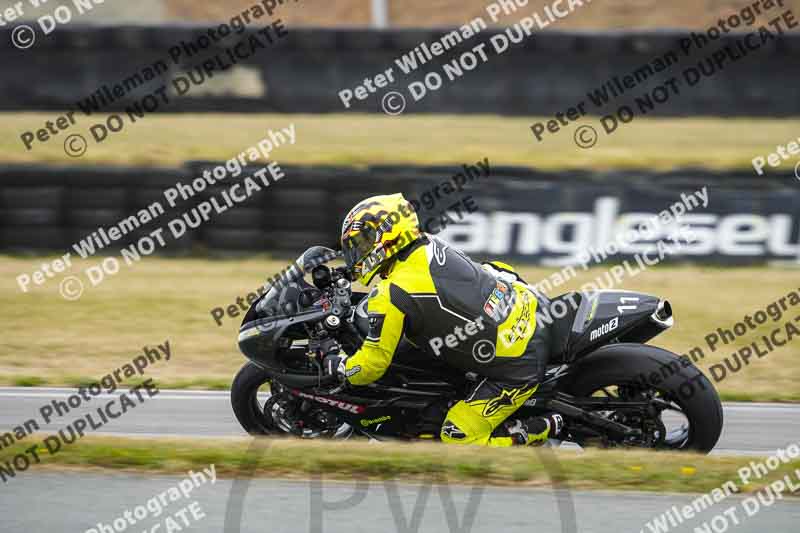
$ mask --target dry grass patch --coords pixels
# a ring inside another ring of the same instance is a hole
[[[493,165],[533,166],[544,169],[606,169],[643,168],[666,169],[689,166],[723,169],[751,169],[751,158],[797,137],[797,120],[696,118],[666,119],[641,118],[619,129],[608,137],[603,136],[592,150],[579,150],[573,143],[573,127],[548,137],[541,143],[535,142],[529,126],[543,117],[522,117],[427,115],[394,117],[360,114],[292,115],[288,114],[187,114],[150,116],[97,146],[92,140],[85,156],[71,159],[63,152],[63,138],[55,138],[27,152],[18,137],[24,131],[36,129],[53,115],[41,113],[0,113],[0,161],[18,163],[98,164],[172,166],[194,159],[227,160],[264,137],[269,128],[278,129],[295,124],[297,135],[296,145],[284,145],[273,151],[272,157],[280,162],[309,165],[430,164],[461,164],[488,157]],[[71,133],[81,133],[89,140],[88,126],[105,116],[85,117],[79,114]]]

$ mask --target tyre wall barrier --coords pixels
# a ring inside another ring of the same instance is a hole
[[[696,241],[669,254],[667,260],[737,264],[773,261],[800,263],[800,184],[795,177],[753,177],[749,171],[717,173],[696,168],[670,172],[616,171],[597,173],[586,171],[543,172],[532,168],[492,166],[490,175],[469,181],[460,191],[447,186],[463,166],[374,166],[366,168],[283,166],[285,177],[221,213],[214,211],[197,228],[175,233],[168,223],[215,197],[222,206],[222,193],[253,174],[227,178],[169,206],[164,190],[200,177],[203,170],[217,165],[212,162],[189,162],[180,169],[17,165],[0,166],[0,249],[7,251],[30,250],[65,253],[103,228],[123,227],[122,222],[157,203],[162,209],[147,221],[135,224],[128,222],[122,236],[99,251],[112,253],[161,228],[167,244],[158,253],[265,252],[294,257],[308,246],[320,244],[336,248],[343,217],[358,201],[373,195],[401,192],[418,204],[422,228],[442,236],[476,258],[500,257],[555,266],[574,262],[582,251],[603,249],[603,244],[643,222],[682,202],[686,207],[680,221],[695,233]],[[650,240],[639,240],[622,246],[611,256],[634,257],[677,229],[669,224]]]

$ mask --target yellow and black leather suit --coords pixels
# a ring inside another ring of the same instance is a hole
[[[512,445],[510,437],[492,437],[493,431],[533,395],[544,371],[547,354],[546,328],[536,328],[537,297],[505,264],[481,265],[472,261],[461,252],[436,237],[426,236],[399,253],[382,280],[370,291],[367,309],[370,321],[369,334],[361,348],[346,361],[346,377],[353,385],[364,385],[379,379],[389,367],[401,338],[458,370],[477,374],[483,379],[468,397],[452,406],[442,427],[441,438],[445,442],[499,445]],[[532,436],[533,441],[547,439],[546,433]]]

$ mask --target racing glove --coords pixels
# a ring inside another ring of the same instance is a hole
[[[320,344],[319,351],[322,358],[323,373],[326,375],[336,375],[340,382],[344,382],[346,369],[345,366],[347,356],[341,353],[341,347],[335,339],[330,338],[325,340]]]
[[[346,377],[346,368],[345,364],[347,359],[347,355],[340,355],[337,349],[337,353],[330,353],[323,358],[323,371],[325,375],[332,375],[336,376],[337,384],[332,384],[330,389],[327,392],[327,394],[336,394],[345,389],[348,385]]]
[[[345,381],[345,371],[346,373],[345,364],[347,359],[347,355],[333,354],[328,354],[323,359],[323,370],[325,375],[336,375],[339,377],[339,381]]]

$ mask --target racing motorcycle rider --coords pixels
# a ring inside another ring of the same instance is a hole
[[[467,397],[450,407],[440,433],[442,442],[499,446],[540,443],[558,436],[564,420],[557,414],[509,422],[508,418],[534,394],[543,375],[547,360],[548,329],[536,324],[537,297],[509,266],[499,262],[478,264],[444,241],[420,232],[418,215],[402,194],[369,197],[355,206],[344,219],[341,240],[345,261],[358,280],[366,287],[378,273],[382,279],[370,292],[367,306],[370,329],[362,347],[349,358],[339,353],[329,353],[324,360],[325,370],[354,385],[366,385],[380,378],[388,368],[402,337],[420,349],[456,368],[479,375],[478,384]]]

